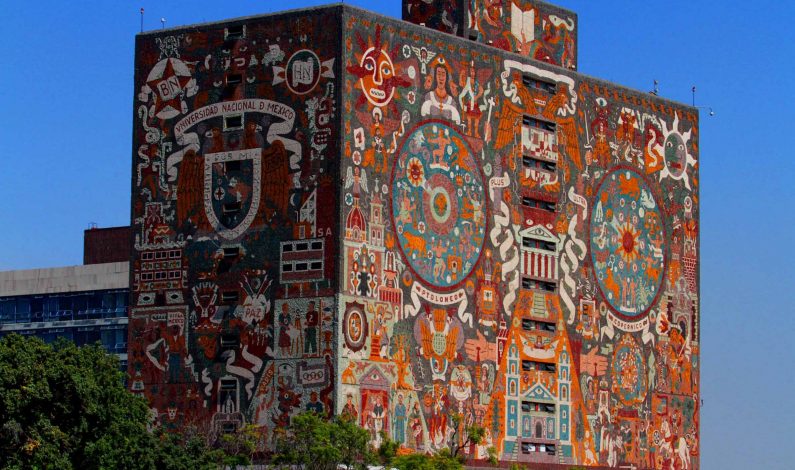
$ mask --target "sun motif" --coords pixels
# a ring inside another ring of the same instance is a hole
[[[409,182],[415,187],[419,187],[424,183],[425,179],[425,174],[424,167],[421,161],[417,157],[412,157],[407,164],[407,178]]]
[[[619,230],[618,236],[619,238],[617,253],[626,263],[632,263],[639,257],[638,248],[638,230],[629,223],[625,223]]]
[[[355,38],[360,51],[353,54],[358,62],[347,66],[347,71],[358,78],[358,85],[362,92],[357,101],[356,105],[357,109],[367,102],[376,107],[383,107],[389,105],[396,93],[398,88],[406,88],[412,83],[402,76],[392,61],[392,57],[397,57],[398,53],[397,46],[391,49],[387,42],[382,41],[382,25],[377,25],[375,33],[374,41],[367,41],[357,32]]]
[[[665,166],[660,172],[659,178],[660,182],[665,176],[675,180],[681,180],[687,189],[691,189],[687,170],[688,166],[694,166],[697,162],[695,158],[689,153],[689,143],[692,132],[692,128],[685,132],[679,130],[680,123],[678,114],[677,114],[670,129],[665,121],[661,121],[663,132],[663,152]]]

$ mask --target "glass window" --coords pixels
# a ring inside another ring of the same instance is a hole
[[[72,298],[72,307],[74,311],[85,311],[88,307],[88,301],[90,295],[82,294],[84,295],[77,295]]]
[[[87,303],[87,307],[90,309],[97,309],[101,308],[102,304],[102,293],[93,293],[88,296]]]
[[[30,298],[18,298],[16,304],[16,310],[17,314],[29,314],[31,310]]]
[[[46,300],[42,297],[34,297],[31,301],[31,312],[36,313],[40,313],[44,311],[44,300]]]
[[[105,309],[114,309],[115,307],[115,296],[111,293],[106,293],[102,295],[102,308]]]

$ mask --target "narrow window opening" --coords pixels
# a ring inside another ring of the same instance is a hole
[[[236,291],[226,291],[222,293],[222,302],[227,303],[234,303],[238,302],[239,297],[239,293]]]
[[[522,237],[522,243],[524,248],[534,248],[554,252],[556,251],[556,243],[548,241],[536,239],[531,237]]]
[[[243,115],[230,115],[224,117],[224,131],[238,130],[243,128]]]
[[[238,337],[232,334],[222,334],[220,339],[220,343],[222,348],[235,348],[238,344]]]
[[[234,86],[239,84],[242,83],[242,75],[240,74],[230,74],[226,76],[226,85],[229,86]]]
[[[555,123],[535,118],[529,115],[523,115],[523,124],[527,126],[550,132],[555,132],[556,127]]]
[[[227,203],[223,204],[222,211],[225,214],[231,214],[235,213],[240,212],[241,208],[241,203],[239,202],[233,202],[231,203]]]
[[[530,197],[524,196],[522,199],[522,203],[525,207],[541,209],[550,212],[555,212],[556,206],[554,202],[542,200]]]
[[[223,254],[224,258],[234,258],[238,256],[240,252],[240,248],[238,247],[226,247],[224,248],[223,249]]]
[[[537,78],[529,74],[523,74],[523,84],[527,87],[536,89],[544,92],[549,94],[553,94],[556,92],[557,86],[555,82]]]
[[[556,163],[535,158],[534,157],[525,155],[523,158],[523,166],[527,168],[543,170],[543,171],[554,172],[556,171]]]
[[[246,32],[245,25],[237,25],[233,26],[225,28],[225,39],[239,39],[245,37]]]

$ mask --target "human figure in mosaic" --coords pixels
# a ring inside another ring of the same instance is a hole
[[[305,323],[304,354],[317,354],[318,350],[317,341],[319,321],[319,315],[315,307],[315,301],[310,301],[306,315]]]
[[[396,443],[402,444],[406,441],[405,432],[407,417],[407,411],[404,402],[404,397],[401,392],[398,396],[398,402],[395,406],[393,414],[394,428],[393,437]]]

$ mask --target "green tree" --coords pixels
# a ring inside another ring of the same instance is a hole
[[[460,414],[456,413],[451,416],[453,432],[450,437],[449,444],[450,453],[453,458],[458,458],[461,451],[467,447],[480,444],[485,435],[485,428],[476,424],[468,424],[464,423],[464,417]]]
[[[392,461],[391,466],[400,470],[460,470],[464,468],[462,460],[452,456],[448,449],[444,449],[435,455],[417,454],[404,455],[396,457]]]
[[[273,458],[274,463],[279,464],[302,465],[305,470],[336,470],[339,465],[345,465],[349,469],[364,468],[375,460],[369,444],[370,436],[366,430],[360,427],[350,418],[341,415],[329,420],[311,411],[293,416],[289,428],[279,430],[276,439],[276,451]]]
[[[213,451],[199,435],[186,439],[159,431],[149,432],[149,409],[144,399],[135,396],[124,388],[116,356],[110,356],[99,346],[77,347],[69,341],[59,340],[50,346],[37,338],[13,334],[0,339],[0,453],[0,468],[161,469],[212,468],[225,461],[224,451]]]

